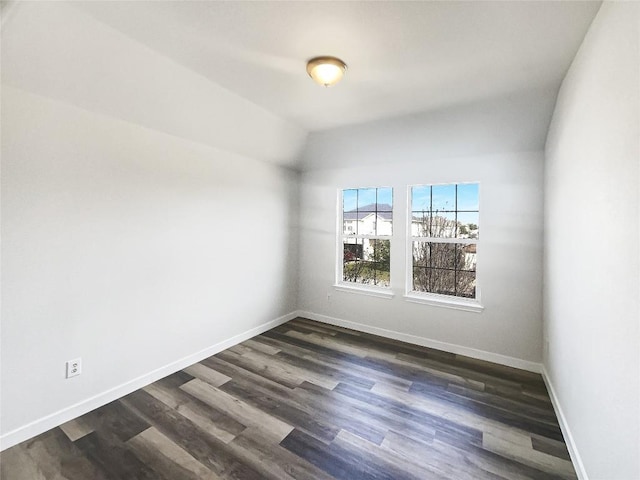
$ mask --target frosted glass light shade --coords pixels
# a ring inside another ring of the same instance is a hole
[[[311,78],[318,83],[327,87],[333,85],[342,79],[346,70],[346,64],[340,59],[333,57],[317,57],[310,60],[307,65],[307,71]]]

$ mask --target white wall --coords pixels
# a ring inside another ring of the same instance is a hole
[[[582,477],[594,480],[631,480],[640,478],[640,416],[639,245],[639,163],[640,159],[638,26],[640,22],[640,4],[633,2],[603,3],[561,88],[546,146],[545,199],[545,335],[549,343],[545,366],[568,428],[576,462]]]
[[[543,155],[541,151],[482,154],[455,156],[455,147],[470,150],[468,143],[474,143],[478,150],[501,150],[510,146],[542,146],[541,139],[536,143],[530,135],[535,129],[526,118],[528,109],[502,111],[501,115],[484,117],[477,111],[466,111],[478,122],[456,120],[468,117],[462,109],[452,115],[439,127],[440,137],[425,129],[421,138],[417,127],[407,131],[401,127],[410,120],[400,119],[310,135],[309,146],[303,159],[306,169],[301,176],[300,310],[360,324],[369,329],[383,329],[402,334],[405,339],[415,341],[430,340],[442,348],[535,369],[542,356],[542,197]],[[405,244],[407,185],[425,183],[472,182],[480,182],[480,239],[478,261],[478,272],[484,310],[481,314],[407,302],[403,297],[405,285]],[[371,186],[394,186],[394,235],[392,243],[391,280],[395,297],[390,300],[334,290],[336,255],[336,227],[337,193],[339,189]],[[518,121],[529,136],[519,133],[519,138],[510,137],[512,121]],[[422,125],[433,124],[426,115]]]
[[[218,148],[231,151],[259,159],[291,166],[295,164],[307,134],[301,129],[128,37],[77,9],[73,3],[55,2],[18,2],[10,4],[8,19],[2,26],[2,83],[74,104],[80,107]]]
[[[307,138],[301,162],[303,170],[339,168],[345,165],[356,166],[386,165],[398,162],[424,162],[448,158],[467,157],[498,153],[539,151],[543,150],[548,127],[554,107],[556,85],[545,89],[519,91],[503,97],[454,106],[448,108],[384,120],[317,132]]]
[[[243,100],[239,102],[214,85],[204,87],[200,78],[81,15],[66,5],[26,2],[18,5],[2,31],[2,351],[2,436],[12,442],[51,426],[57,412],[70,408],[77,415],[102,394],[233,337],[295,310],[297,262],[297,173],[247,155],[248,149],[265,150],[270,160],[290,163],[291,146],[300,142],[300,131]],[[203,102],[199,109],[189,104],[194,123],[185,122],[180,98],[163,104],[164,112],[154,110],[158,84],[145,76],[160,63],[173,88],[189,98],[192,86]],[[234,134],[225,142],[217,132],[205,143],[199,141],[203,117]],[[83,375],[65,380],[65,360],[83,357]],[[103,70],[120,90],[130,82],[131,92],[106,92],[105,82],[90,83]],[[113,106],[85,104],[84,99],[103,99],[103,93]],[[77,62],[82,63],[84,81],[78,81],[79,68],[60,68]],[[282,132],[263,142],[263,129]],[[147,106],[153,113],[149,122],[141,120]],[[249,146],[230,151],[241,139]],[[50,80],[56,90],[42,90]]]

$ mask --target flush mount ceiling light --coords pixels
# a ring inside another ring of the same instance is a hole
[[[310,77],[316,82],[327,87],[334,85],[342,79],[347,67],[343,61],[335,57],[325,56],[313,58],[307,62],[307,71]]]

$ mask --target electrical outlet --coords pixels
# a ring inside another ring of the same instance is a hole
[[[82,368],[82,361],[81,357],[76,359],[67,361],[66,364],[66,378],[70,378],[81,374]]]

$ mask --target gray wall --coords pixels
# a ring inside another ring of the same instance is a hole
[[[478,357],[535,370],[542,358],[542,201],[543,167],[542,139],[536,135],[541,120],[532,121],[531,116],[545,109],[515,101],[483,106],[484,116],[475,104],[443,115],[402,118],[310,135],[303,162],[306,168],[301,177],[300,289],[299,308],[328,320],[348,321],[375,332]],[[480,238],[478,260],[478,274],[484,311],[477,313],[407,302],[403,295],[405,291],[407,185],[453,182],[480,182]],[[394,190],[394,232],[391,249],[391,283],[395,297],[389,300],[335,290],[337,197],[339,189],[390,185]],[[428,127],[438,123],[437,133]],[[539,151],[523,151],[538,146]],[[522,130],[512,126],[516,121]]]
[[[81,413],[98,397],[104,401],[167,368],[223,342],[296,310],[297,290],[297,174],[273,161],[290,164],[295,146],[305,140],[302,131],[214,85],[65,5],[25,2],[15,8],[2,33],[2,435],[12,440],[37,433],[49,420],[61,420],[60,412]],[[83,358],[83,374],[65,380],[65,360]],[[143,91],[166,86],[166,96]],[[221,125],[222,130],[205,135],[211,125]],[[157,68],[162,68],[162,78],[152,79]],[[188,105],[195,94],[199,106]]]
[[[545,275],[544,279],[545,337],[548,341],[545,366],[559,405],[571,445],[580,453],[574,457],[582,477],[596,480],[640,478],[640,417],[639,244],[639,162],[640,157],[638,47],[639,3],[612,2],[603,4],[561,88],[546,147],[545,190]]]

